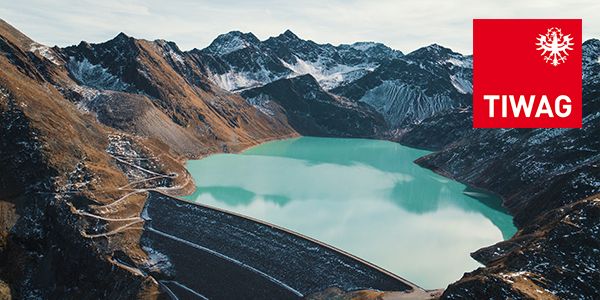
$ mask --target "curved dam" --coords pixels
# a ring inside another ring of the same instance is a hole
[[[167,293],[174,299],[298,299],[334,286],[345,291],[368,289],[404,292],[417,298],[426,298],[428,293],[414,284],[347,253],[317,241],[271,224],[214,208],[184,201],[156,192],[150,192],[142,216],[145,221],[142,246],[150,255],[151,260],[164,271],[159,274],[153,274]]]

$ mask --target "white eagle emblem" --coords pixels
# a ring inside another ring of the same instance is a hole
[[[574,45],[572,41],[573,39],[570,34],[563,35],[560,28],[553,27],[548,29],[546,35],[539,34],[538,41],[537,46],[540,46],[535,50],[544,50],[541,54],[546,62],[550,63],[554,66],[558,66],[559,64],[564,63],[567,59],[568,54],[567,50],[574,50],[570,47]]]

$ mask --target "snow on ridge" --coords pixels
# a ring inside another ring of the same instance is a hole
[[[167,255],[164,254],[153,248],[146,246],[141,246],[148,256],[148,258],[144,265],[145,268],[151,271],[161,271],[171,276],[174,272],[173,266]]]
[[[350,45],[351,48],[361,51],[365,51],[374,47],[377,46],[377,43],[371,42],[357,42]]]
[[[250,43],[243,39],[239,36],[232,36],[231,38],[218,44],[215,48],[216,49],[210,49],[212,53],[222,56],[230,53],[247,47],[250,46]]]
[[[294,56],[296,60],[296,63],[292,64],[280,59],[280,60],[284,66],[294,72],[288,77],[295,77],[301,75],[309,74],[315,78],[325,90],[330,90],[340,85],[345,82],[358,79],[378,66],[374,64],[365,65],[367,64],[362,64],[354,66],[339,64],[329,68],[325,67],[324,63],[320,61],[314,62],[306,61]]]
[[[255,73],[229,71],[223,74],[210,74],[210,76],[217,85],[222,88],[228,91],[234,91],[239,90],[243,88],[248,88],[261,85],[265,82],[271,82],[273,79],[269,77],[269,76],[264,69],[263,72]]]
[[[120,78],[112,74],[105,68],[100,65],[94,65],[85,58],[83,60],[79,61],[72,57],[71,58],[67,65],[68,68],[71,74],[83,85],[98,89],[121,91],[127,90],[130,86],[121,80]]]
[[[472,82],[461,77],[455,75],[451,75],[450,77],[452,85],[461,93],[464,94],[471,94],[473,93],[473,89]]]
[[[102,94],[99,90],[92,88],[84,86],[76,85],[70,86],[71,90],[81,95],[82,99],[77,104],[77,108],[81,110],[86,112],[90,112],[91,105],[96,98],[101,94]]]
[[[472,61],[470,61],[466,59],[459,59],[452,57],[448,59],[447,58],[446,62],[451,64],[455,66],[466,68],[472,68]]]
[[[30,52],[39,54],[43,57],[47,59],[56,65],[60,65],[59,61],[53,53],[53,50],[50,49],[50,47],[37,43],[32,43],[29,50]]]
[[[246,102],[253,106],[261,112],[266,115],[270,116],[274,116],[275,114],[271,108],[269,108],[269,106],[272,100],[271,99],[268,95],[262,94],[260,94],[255,97],[248,98],[247,97]]]
[[[184,64],[184,60],[183,57],[171,49],[169,49],[167,53],[164,54],[167,55],[175,62],[177,62],[181,64]]]

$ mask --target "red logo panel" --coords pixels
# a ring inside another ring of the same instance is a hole
[[[582,102],[582,55],[581,44],[582,21],[578,19],[560,19],[556,20],[534,19],[474,19],[473,24],[473,127],[478,128],[580,128],[582,120],[581,112]]]

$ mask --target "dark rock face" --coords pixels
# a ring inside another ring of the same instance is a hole
[[[377,136],[386,127],[383,119],[375,112],[367,106],[355,103],[329,93],[323,90],[310,74],[288,79],[281,79],[261,87],[248,90],[240,93],[246,100],[267,113],[280,109],[285,115],[290,125],[298,132],[304,135],[327,136],[343,136],[366,137]]]
[[[595,299],[600,297],[600,258],[598,254],[600,247],[600,197],[594,196],[589,199],[576,202],[558,209],[551,210],[541,215],[529,226],[524,227],[510,240],[479,250],[472,256],[487,266],[466,274],[460,281],[448,286],[441,299],[519,299],[526,298]]]
[[[438,151],[462,139],[473,131],[472,124],[472,110],[471,107],[463,109],[453,109],[441,112],[431,117],[425,119],[421,122],[417,124],[413,124],[409,125],[405,128],[393,130],[388,133],[390,139],[405,145],[413,147],[426,149],[434,151]]]
[[[49,168],[44,168],[43,159],[40,142],[37,131],[32,130],[29,121],[17,104],[14,98],[8,90],[0,87],[0,122],[3,126],[0,130],[0,168],[4,174],[19,174],[19,176],[0,176],[0,198],[11,197],[23,193],[32,182],[40,182],[41,186],[49,184],[48,179],[56,175],[56,171]]]

